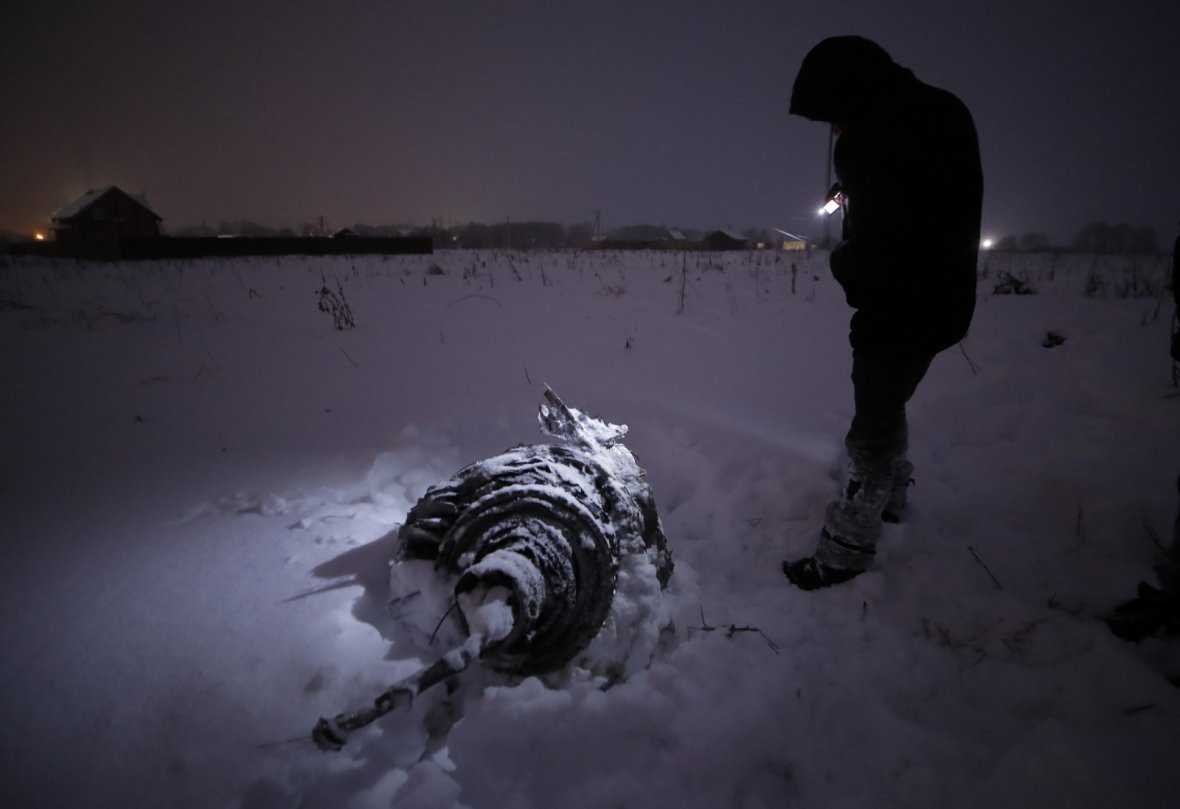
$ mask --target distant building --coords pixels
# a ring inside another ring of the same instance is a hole
[[[788,250],[800,251],[808,249],[808,243],[805,237],[796,235],[782,230],[777,231],[785,237],[781,243],[782,250]]]
[[[51,217],[56,239],[11,245],[8,249],[15,254],[104,261],[133,261],[248,256],[399,254],[429,254],[434,250],[430,237],[382,237],[360,236],[347,229],[336,232],[334,237],[297,237],[258,228],[261,232],[217,235],[160,236],[161,217],[153,211],[143,195],[130,195],[113,185],[90,191]],[[197,233],[212,234],[212,229],[202,226]]]
[[[728,230],[723,229],[710,232],[705,238],[709,250],[743,250],[748,248],[750,242],[745,237]]]
[[[121,238],[155,238],[160,236],[159,226],[162,218],[152,210],[143,195],[129,195],[113,185],[90,191],[74,202],[57,212],[51,219],[56,241],[65,244],[79,245],[114,242]]]

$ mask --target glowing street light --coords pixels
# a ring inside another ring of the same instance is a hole
[[[34,235],[34,239],[37,241],[45,241],[45,235],[41,232],[36,232]]]
[[[991,249],[994,243],[994,241],[990,238],[984,238],[981,242],[981,248],[985,250]]]

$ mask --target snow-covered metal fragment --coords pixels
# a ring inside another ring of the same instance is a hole
[[[649,562],[661,589],[667,585],[673,566],[650,488],[632,453],[620,443],[628,428],[600,421],[566,405],[548,388],[538,418],[542,431],[563,443],[520,446],[462,469],[449,480],[431,487],[410,511],[398,535],[398,561],[430,561],[438,574],[453,580],[454,608],[451,612],[466,638],[461,647],[407,680],[394,685],[369,706],[318,723],[312,737],[322,749],[339,749],[349,732],[410,701],[418,692],[463,670],[476,658],[486,668],[520,677],[554,672],[574,660],[594,639],[611,612],[622,559],[641,558]]]

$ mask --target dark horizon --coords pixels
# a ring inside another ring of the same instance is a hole
[[[975,115],[985,170],[984,235],[994,239],[1037,232],[1063,246],[1094,220],[1155,229],[1161,245],[1172,242],[1180,212],[1173,184],[1180,175],[1180,118],[1174,101],[1180,54],[1170,38],[1180,27],[1180,9],[1146,0],[1125,5],[1113,17],[1097,2],[951,7],[921,0],[887,8],[866,1],[793,10],[780,3],[748,2],[724,9],[704,2],[627,4],[590,16],[582,6],[455,3],[440,7],[329,8],[306,2],[247,8],[216,1],[187,16],[138,0],[96,6],[66,0],[49,16],[30,4],[10,11],[9,45],[0,56],[0,91],[10,114],[0,132],[0,229],[29,235],[89,188],[112,185],[146,196],[169,230],[243,219],[281,228],[324,218],[334,226],[522,221],[600,222],[604,231],[637,223],[700,229],[779,228],[815,238],[823,228],[814,213],[826,183],[827,132],[824,126],[786,115],[791,83],[804,53],[825,36],[855,32],[876,40],[921,79],[959,94]]]

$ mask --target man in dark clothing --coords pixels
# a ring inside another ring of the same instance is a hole
[[[871,566],[883,520],[900,519],[913,467],[906,458],[908,431],[904,409],[936,354],[964,338],[974,312],[983,182],[976,131],[969,111],[955,95],[920,82],[911,71],[896,64],[880,46],[862,37],[846,36],[822,40],[805,58],[793,85],[790,113],[830,124],[839,135],[833,157],[843,206],[843,239],[830,256],[830,266],[854,312],[851,323],[855,412],[846,441],[850,472],[842,497],[827,507],[823,531],[814,556],[783,564],[785,574],[797,587],[812,589],[846,581]]]

